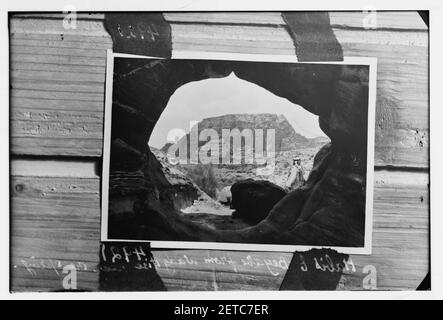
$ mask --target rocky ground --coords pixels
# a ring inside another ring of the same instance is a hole
[[[220,230],[228,229],[232,230],[237,229],[241,229],[250,225],[240,219],[232,217],[233,209],[209,197],[205,197],[194,201],[192,205],[182,209],[181,212],[189,219],[197,223],[206,225],[213,229]]]
[[[302,150],[283,151],[279,153],[276,158],[276,165],[274,174],[268,175],[257,175],[257,166],[249,165],[235,165],[213,166],[213,171],[218,184],[217,189],[217,195],[215,199],[209,196],[202,190],[188,177],[187,173],[194,165],[173,165],[168,162],[166,155],[161,151],[151,147],[153,153],[162,165],[166,178],[173,184],[192,184],[198,191],[198,198],[191,202],[177,204],[181,213],[187,218],[196,223],[206,225],[212,229],[221,230],[227,229],[232,230],[242,229],[251,225],[240,217],[233,217],[234,209],[230,208],[229,201],[231,196],[230,187],[237,182],[248,179],[268,181],[280,187],[285,188],[285,184],[290,174],[292,159],[297,156],[301,158],[306,178],[311,170],[313,159],[318,149],[317,147],[306,148]]]
[[[179,202],[176,206],[184,216],[195,223],[202,224],[217,230],[228,229],[232,230],[241,229],[250,225],[240,219],[232,218],[233,209],[217,200],[213,199],[202,190],[190,179],[186,176],[186,170],[179,166],[170,164],[167,159],[166,154],[159,150],[151,147],[152,152],[160,163],[162,167],[162,170],[169,182],[174,185],[191,185],[197,190],[198,198],[190,203]]]
[[[255,152],[252,148],[242,145],[241,153],[234,153],[231,148],[229,156],[232,164],[226,164],[221,161],[222,164],[212,166],[218,184],[216,189],[220,190],[242,179],[253,179],[266,180],[276,184],[283,188],[290,174],[293,158],[297,157],[301,157],[301,164],[305,172],[305,180],[311,170],[314,156],[322,146],[330,142],[330,138],[324,137],[308,138],[296,132],[284,115],[268,114],[230,114],[204,119],[198,123],[198,134],[205,129],[212,129],[216,131],[219,137],[222,137],[222,129],[238,129],[240,132],[246,129],[255,128],[262,129],[266,137],[266,130],[275,129],[275,140],[276,164],[275,171],[269,175],[265,175],[257,174],[258,165],[252,164],[246,164],[245,159],[254,159]],[[219,154],[222,155],[224,151],[223,147],[224,139],[216,139],[205,142],[199,141],[199,150],[213,150],[213,148],[219,149]],[[180,170],[190,176],[190,172],[194,169],[196,165],[190,164],[181,164],[176,166]],[[176,147],[182,146],[187,143],[189,152],[189,145],[190,135],[188,134],[175,143]],[[159,150],[163,153],[163,157],[167,162],[166,155],[173,144],[167,143]],[[243,164],[233,164],[237,159]]]

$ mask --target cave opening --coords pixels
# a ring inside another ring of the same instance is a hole
[[[231,219],[233,212],[231,187],[238,182],[248,179],[268,181],[287,192],[300,186],[306,181],[312,168],[314,156],[322,146],[331,142],[319,126],[318,116],[284,98],[278,96],[257,85],[238,78],[232,71],[227,77],[201,80],[184,84],[173,93],[154,127],[149,139],[149,148],[163,167],[165,176],[176,186],[182,184],[196,185],[198,192],[189,192],[190,187],[181,190],[189,195],[174,195],[176,209],[195,221],[217,228],[227,225],[232,229],[238,225],[245,226],[248,222],[257,223],[256,219]],[[179,151],[186,153],[180,158]],[[198,156],[191,160],[194,152]],[[195,151],[189,150],[194,145]]]

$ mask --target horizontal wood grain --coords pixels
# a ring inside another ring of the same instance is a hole
[[[194,23],[217,24],[268,25],[279,25],[284,26],[285,24],[280,12],[168,12],[163,14],[166,20],[172,23]],[[417,11],[392,12],[386,11],[375,12],[376,20],[375,29],[385,29],[428,30],[427,26],[421,19],[417,19]],[[355,11],[341,12],[334,11],[329,13],[331,25],[335,27],[348,28],[358,28],[363,29],[366,27],[364,22],[372,12]]]
[[[334,11],[330,12],[330,17],[331,25],[338,27],[349,28],[368,28],[364,24],[365,18],[367,19],[369,15],[376,15],[376,23],[375,28],[380,29],[428,30],[428,28],[422,19],[417,19],[417,11],[403,11],[399,12],[389,11],[373,11],[369,7],[367,11]],[[205,23],[209,24],[218,23],[226,24],[263,25],[286,25],[281,16],[281,12],[259,12],[167,12],[163,13],[165,20],[169,22],[192,23]],[[14,18],[31,19],[64,19],[67,15],[63,13],[15,13]],[[78,20],[104,20],[104,13],[98,13],[75,13]]]
[[[285,25],[285,23],[280,12],[165,12],[163,15],[166,21],[173,23],[175,22],[188,23],[225,24],[261,25]]]
[[[56,19],[21,19],[12,17],[10,20],[10,34],[21,33],[47,34],[63,36],[72,35],[82,35],[88,37],[109,37],[103,26],[103,21],[83,20],[78,20],[76,24],[75,28],[64,28],[63,21]]]
[[[182,251],[176,250],[174,251],[154,251],[154,256],[160,267],[157,267],[157,271],[163,282],[168,290],[208,290],[212,291],[225,290],[278,290],[280,284],[283,279],[289,264],[292,254],[282,253],[248,253],[242,252],[205,250],[203,251],[191,250]],[[171,258],[179,259],[185,256],[190,260],[195,261],[198,265],[184,266],[177,267],[173,264],[167,268],[165,267]],[[200,285],[196,289],[196,283]]]
[[[75,81],[71,81],[67,82],[63,80],[57,81],[52,81],[52,79],[44,80],[38,82],[32,79],[16,79],[11,89],[34,90],[48,91],[61,90],[66,92],[89,93],[100,93],[104,94],[105,91],[103,83],[92,82],[84,81],[79,82]],[[57,68],[57,72],[60,69],[58,65],[49,65],[47,71]],[[28,68],[22,64],[21,67],[24,68]],[[39,66],[43,68],[42,64]]]
[[[79,267],[78,276],[82,288],[86,290],[99,290],[98,265],[100,242],[100,180],[95,171],[93,162],[61,162],[56,165],[51,161],[35,160],[13,160],[11,168],[12,222],[12,286],[14,291],[41,290],[61,290],[61,270],[66,264],[75,263],[83,266],[84,270]],[[369,256],[352,255],[351,259],[355,266],[355,272],[347,272],[342,277],[342,289],[362,290],[363,269],[367,264],[375,265],[378,271],[378,286],[380,290],[415,289],[424,277],[428,269],[428,239],[429,203],[428,174],[419,172],[376,171],[375,175],[373,253]],[[273,290],[279,288],[291,260],[292,254],[284,253],[193,250],[153,250],[157,273],[168,290]],[[78,172],[76,177],[62,177],[62,167],[71,172]],[[183,263],[192,259],[196,264]],[[50,263],[56,264],[56,273]]]
[[[61,33],[51,33],[37,32],[33,33],[15,29],[10,29],[10,39],[11,43],[22,44],[35,44],[37,41],[46,42],[51,45],[56,44],[60,46],[69,46],[72,42],[79,47],[93,46],[95,48],[106,48],[109,46],[110,40],[109,36],[107,34],[95,33],[91,33],[86,35],[79,33],[64,33],[63,30],[57,30]]]
[[[49,64],[64,65],[71,66],[69,65],[78,66],[93,66],[93,67],[106,65],[106,60],[102,57],[89,57],[61,55],[54,54],[54,55],[49,54],[45,55],[33,54],[17,54],[12,55],[10,60],[11,66],[15,66],[14,63],[17,62],[33,63],[38,64]],[[38,67],[42,69],[42,66]]]
[[[173,46],[173,50],[180,51],[226,52],[265,54],[280,54],[295,55],[295,50],[291,37],[285,28],[273,26],[244,26],[240,27],[232,25],[206,25],[184,24],[171,24],[171,29]]]
[[[335,33],[338,40],[342,45],[345,56],[362,56],[377,57],[377,88],[375,138],[375,164],[381,166],[388,165],[410,167],[428,167],[429,157],[429,104],[428,81],[429,77],[428,64],[428,32],[409,32],[405,34],[399,32],[393,33],[389,31],[370,31],[340,30],[336,29]]]
[[[363,278],[368,275],[364,271],[365,266],[372,266],[376,267],[377,289],[382,290],[415,290],[424,278],[429,270],[429,177],[428,173],[389,171],[376,171],[375,178],[373,228],[373,247],[371,255],[352,255],[351,259],[355,265],[357,272],[346,272],[342,277],[343,283],[341,289],[349,290],[362,288]]]
[[[11,19],[11,89],[10,93],[11,105],[11,151],[15,154],[48,155],[96,156],[102,155],[103,117],[105,77],[106,50],[112,47],[112,41],[104,28],[102,21],[77,21],[77,32],[64,29],[61,21],[38,19]]]
[[[104,27],[102,14],[86,15],[78,14],[77,29],[63,29],[62,14],[39,13],[16,16],[10,20],[10,49],[11,88],[10,101],[11,153],[16,157],[21,155],[50,156],[55,161],[14,159],[11,164],[11,283],[13,291],[47,291],[62,290],[63,267],[72,264],[76,266],[80,290],[100,290],[99,252],[100,248],[100,182],[95,161],[61,161],[57,156],[102,157],[102,143],[106,49],[112,48],[112,41]],[[338,288],[344,290],[362,290],[365,266],[372,265],[377,269],[377,290],[414,290],[428,272],[429,202],[429,176],[425,169],[429,167],[428,29],[416,12],[406,12],[378,12],[376,29],[364,29],[363,20],[366,14],[361,12],[331,12],[330,17],[336,37],[343,47],[345,56],[366,56],[378,58],[375,165],[380,166],[421,168],[421,171],[375,171],[373,253],[367,256],[351,255],[356,271],[346,271]],[[293,254],[195,250],[155,250],[152,255],[157,263],[155,271],[168,290],[275,290],[279,288]],[[296,51],[279,12],[229,13],[164,13],[172,28],[173,50],[212,51],[293,55]],[[265,259],[281,261],[278,267],[266,266]],[[185,256],[199,262],[193,265],[181,264]],[[260,263],[248,263],[251,256]]]
[[[330,22],[333,27],[348,28],[357,28],[364,29],[368,27],[364,22],[369,20],[368,18],[375,16],[375,25],[370,27],[377,29],[413,30],[429,30],[425,23],[420,17],[416,11],[375,11],[368,7],[368,11],[333,11],[329,13],[330,17]]]
[[[96,112],[103,112],[106,49],[112,47],[112,42],[101,21],[78,21],[78,30],[65,32],[60,20],[28,19],[11,19],[11,76],[12,136],[13,153],[20,154],[72,155],[100,156],[102,151],[101,141],[103,126]],[[427,167],[429,146],[428,113],[428,33],[422,28],[418,28],[421,18],[415,12],[379,13],[382,17],[377,22],[393,21],[391,29],[398,29],[400,25],[412,24],[417,31],[370,30],[342,28],[335,28],[334,32],[343,47],[345,56],[369,56],[378,58],[376,147],[376,166],[386,166]],[[171,22],[173,50],[214,51],[271,54],[295,54],[292,40],[284,27],[279,24],[280,14],[273,12],[263,15],[256,13],[228,14],[218,13],[197,15],[192,13],[168,13],[164,16]],[[57,120],[57,125],[48,125],[38,130],[39,121],[32,123],[31,118],[24,122],[23,113],[29,109]],[[353,12],[332,12],[330,18],[335,26],[341,19],[352,24],[359,19],[361,13]],[[272,22],[265,24],[255,23],[239,26],[234,24],[236,19],[247,24],[251,20]],[[67,112],[60,114],[59,110],[81,111],[83,116],[74,118]],[[63,139],[58,139],[60,132],[64,132],[63,136],[73,142],[65,146]],[[201,22],[202,19],[211,24],[174,23],[177,21]],[[77,140],[79,148],[74,147]]]
[[[13,214],[11,221],[11,268],[13,275],[11,279],[11,289],[18,292],[21,288],[27,291],[47,291],[62,290],[63,269],[66,265],[73,264],[77,267],[78,289],[83,290],[97,290],[98,276],[97,267],[99,258],[97,252],[100,238],[99,185],[99,179],[88,177],[41,177],[12,175],[11,180],[11,210]]]
[[[11,139],[10,148],[13,150],[15,154],[20,155],[37,154],[45,156],[52,156],[55,154],[66,156],[79,156],[81,152],[87,157],[101,156],[102,152],[102,141],[99,139],[87,139],[69,138],[59,137],[61,138],[54,137],[42,139],[37,139],[34,137],[18,137]]]
[[[50,160],[46,159],[44,160],[32,159],[32,161],[25,159],[14,159],[11,163],[11,172],[14,176],[33,177],[33,176],[40,177],[63,177],[74,178],[72,177],[81,178],[91,178],[98,179],[97,164],[95,161],[87,160]]]
[[[63,19],[67,17],[67,13],[50,12],[46,13],[45,12],[37,13],[28,12],[26,13],[14,13],[14,17],[21,18],[31,18],[36,19],[34,18],[43,19]],[[104,13],[95,13],[97,12],[90,13],[76,12],[75,15],[76,19],[83,20],[100,20],[104,19]]]

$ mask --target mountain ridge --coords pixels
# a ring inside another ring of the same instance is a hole
[[[202,131],[208,129],[212,129],[216,131],[220,142],[222,135],[222,129],[237,129],[241,132],[245,129],[250,129],[254,132],[258,129],[263,129],[263,146],[266,147],[266,132],[271,129],[275,129],[275,151],[277,152],[293,150],[299,148],[311,147],[320,144],[324,144],[330,140],[326,137],[320,137],[308,138],[297,132],[289,122],[284,115],[280,114],[265,113],[251,114],[244,113],[240,114],[230,114],[206,118],[198,122],[198,137]],[[185,135],[175,143],[179,147],[182,143],[187,143],[189,151],[190,132]],[[159,150],[167,153],[169,149],[174,143],[168,142]],[[211,141],[199,141],[198,144],[199,149]]]

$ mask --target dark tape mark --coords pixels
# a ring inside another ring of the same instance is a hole
[[[418,11],[419,14],[422,19],[429,29],[429,10],[426,11]]]
[[[149,243],[145,243],[127,242],[123,243],[115,242],[102,242],[100,247],[99,282],[99,291],[165,291],[166,287],[157,272],[151,251]]]
[[[419,291],[424,291],[431,290],[431,278],[430,273],[429,271],[424,279],[417,288],[416,290]]]
[[[105,16],[105,26],[112,38],[113,42],[113,48],[114,52],[132,54],[152,56],[170,58],[172,49],[171,34],[170,24],[166,21],[161,13],[107,13]]]
[[[305,252],[295,252],[279,290],[336,290],[344,270],[348,270],[353,271],[354,267],[352,261],[348,261],[349,256],[330,249],[312,249]]]
[[[289,32],[294,42],[297,57],[299,61],[343,61],[343,51],[341,46],[337,40],[330,24],[329,13],[325,12],[282,12],[282,18],[286,23]]]

